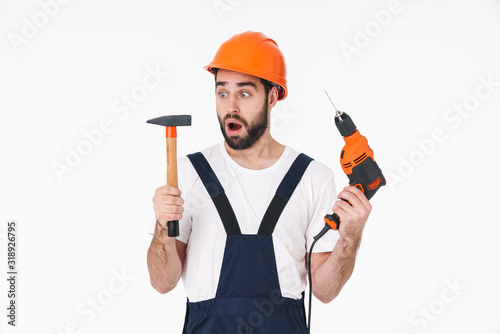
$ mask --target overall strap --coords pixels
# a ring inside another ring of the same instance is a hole
[[[275,227],[282,212],[302,177],[309,164],[313,159],[302,153],[295,159],[295,160],[280,184],[268,208],[265,213],[258,231],[258,234],[263,235],[272,235]]]
[[[199,153],[189,154],[188,157],[193,165],[210,196],[219,214],[227,235],[232,235],[241,234],[241,231],[237,221],[236,217],[223,188],[216,175],[206,159],[202,153],[198,152]]]

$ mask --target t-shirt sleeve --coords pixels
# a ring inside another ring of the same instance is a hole
[[[315,236],[325,227],[324,216],[332,212],[332,208],[337,198],[336,199],[337,194],[334,179],[333,171],[326,166],[321,164],[320,168],[314,171],[313,190],[313,198],[312,202],[313,206],[312,214],[306,232],[306,241],[307,251],[309,252],[310,248]],[[320,239],[316,243],[312,253],[325,252],[331,252],[336,244],[339,237],[338,232],[333,230],[330,230]]]
[[[179,222],[179,235],[176,239],[182,242],[187,244],[191,230],[192,221],[190,212],[189,207],[189,198],[190,192],[188,179],[192,178],[192,170],[194,170],[189,160],[186,156],[182,157],[178,158],[178,186],[181,191],[181,196],[185,202],[183,206],[184,210],[182,219]],[[156,219],[154,215],[154,211],[152,207],[153,214],[150,220],[148,231],[148,234],[154,235],[156,226]]]

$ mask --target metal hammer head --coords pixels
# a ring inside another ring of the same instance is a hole
[[[163,116],[151,119],[146,122],[148,123],[160,125],[167,126],[190,126],[191,124],[191,115],[170,115],[168,116]]]
[[[171,137],[176,137],[176,126],[191,126],[191,115],[169,115],[167,116],[163,116],[151,119],[146,122],[148,123],[155,124],[159,125],[166,126],[166,136],[170,138]]]

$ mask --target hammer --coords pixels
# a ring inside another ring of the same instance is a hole
[[[148,120],[147,123],[161,125],[166,127],[166,143],[167,165],[167,185],[178,187],[177,164],[177,137],[176,126],[191,126],[191,115],[170,115],[168,116],[163,116]],[[169,237],[175,237],[179,236],[179,220],[168,221],[167,225]]]

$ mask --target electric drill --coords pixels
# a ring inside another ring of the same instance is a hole
[[[350,116],[336,108],[328,93],[325,91],[336,112],[335,117],[335,123],[346,144],[344,146],[340,155],[340,161],[343,170],[349,178],[349,184],[354,186],[363,191],[368,200],[377,192],[380,187],[387,183],[380,169],[374,159],[373,150],[369,147],[367,139],[360,134]],[[324,218],[325,226],[321,232],[313,238],[314,240],[309,250],[307,264],[308,268],[309,288],[308,333],[310,333],[311,327],[312,292],[311,259],[312,251],[316,242],[331,229],[338,230],[340,225],[340,220],[337,214],[327,214]]]
[[[340,158],[341,167],[349,179],[349,184],[354,186],[361,190],[369,200],[378,190],[382,186],[387,183],[380,169],[374,159],[373,151],[369,146],[366,137],[360,134],[351,118],[347,113],[337,110],[327,92],[325,92],[336,111],[335,118],[335,123],[346,144],[341,151]],[[321,235],[327,232],[330,228],[334,230],[338,230],[340,223],[339,215],[334,214],[327,214],[324,218],[326,225],[324,230]]]

